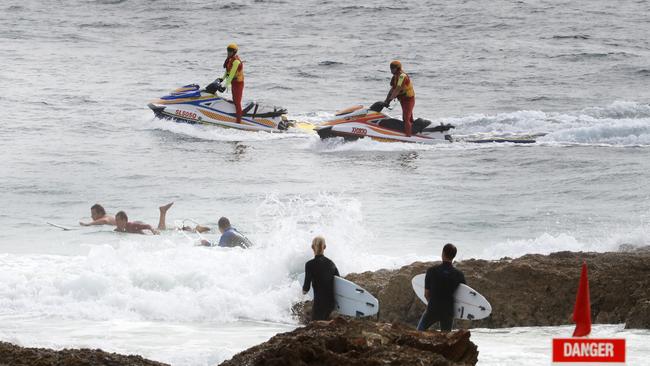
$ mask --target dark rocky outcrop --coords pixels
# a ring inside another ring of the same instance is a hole
[[[506,258],[494,261],[469,259],[455,265],[465,273],[468,284],[486,297],[493,307],[492,315],[485,320],[456,322],[456,326],[461,328],[478,327],[496,328],[522,326],[545,326],[570,324],[582,264],[585,260],[588,265],[593,323],[626,323],[627,328],[650,328],[650,253],[646,250],[634,250],[625,252],[591,253],[560,252],[547,255],[528,255],[514,259]],[[380,303],[379,322],[402,322],[415,325],[425,308],[423,303],[415,296],[411,286],[411,278],[437,263],[416,262],[396,270],[382,270],[349,275],[345,277],[360,285],[376,296]]]
[[[127,356],[105,352],[101,350],[81,349],[66,349],[58,351],[40,348],[26,348],[3,342],[0,342],[0,366],[123,366],[165,366],[166,364],[148,360],[138,356]]]
[[[345,365],[350,366],[390,365],[394,366],[429,365],[476,365],[478,353],[476,345],[471,342],[469,330],[461,330],[449,333],[415,331],[411,327],[395,324],[358,320],[347,320],[339,317],[329,322],[319,321],[293,331],[276,335],[266,342],[251,348],[236,355],[230,360],[223,362],[220,366],[304,366],[308,365],[331,366]]]

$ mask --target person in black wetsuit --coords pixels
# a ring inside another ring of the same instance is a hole
[[[452,244],[448,243],[443,247],[442,256],[442,263],[432,267],[427,270],[425,278],[425,297],[428,302],[427,308],[419,321],[417,329],[423,331],[427,329],[436,322],[439,321],[441,331],[451,331],[454,317],[454,294],[460,283],[466,284],[464,274],[453,266],[452,262],[457,252],[456,247]]]
[[[303,286],[303,294],[307,294],[312,284],[314,291],[314,299],[312,309],[312,321],[319,320],[327,320],[336,305],[334,294],[334,276],[339,276],[338,270],[335,264],[323,254],[326,246],[324,237],[316,236],[312,242],[312,247],[315,257],[305,264],[305,278]]]

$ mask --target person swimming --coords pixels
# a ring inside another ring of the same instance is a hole
[[[221,238],[217,244],[211,242],[207,240],[202,240],[201,243],[204,246],[234,247],[250,248],[252,244],[249,239],[242,234],[231,226],[229,219],[225,217],[221,217],[218,222],[219,229],[222,234]]]
[[[145,234],[145,231],[150,231],[154,235],[159,235],[161,230],[166,230],[166,214],[173,204],[173,202],[170,203],[159,207],[159,219],[158,228],[155,229],[150,225],[140,222],[129,222],[127,214],[123,211],[118,212],[115,217],[116,227],[115,231],[120,232],[141,234]]]
[[[97,203],[90,207],[92,221],[85,223],[80,221],[79,224],[82,226],[107,225],[111,225],[115,227],[116,223],[115,217],[106,214],[106,212],[102,205]]]
[[[81,221],[78,223],[82,226],[109,225],[116,226],[116,219],[114,216],[108,215],[102,205],[96,203],[91,208],[91,215],[92,221],[86,223]],[[184,225],[179,229],[190,232],[203,233],[210,231],[210,228],[196,223],[195,227]],[[159,207],[160,212],[159,227],[164,227],[166,230],[166,216],[167,210],[174,204],[172,203]]]

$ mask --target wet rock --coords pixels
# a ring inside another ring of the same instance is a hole
[[[626,321],[626,328],[646,329],[650,329],[650,298],[642,301],[636,304],[630,311],[627,316]]]
[[[476,365],[478,355],[477,346],[470,341],[470,331],[462,330],[449,333],[431,332],[418,332],[407,326],[396,324],[351,319],[347,320],[339,316],[331,321],[316,321],[290,332],[278,334],[266,342],[251,348],[236,355],[230,360],[223,362],[220,366],[299,366],[308,365],[331,366],[391,365],[395,366],[428,365]]]
[[[628,327],[650,328],[650,313],[648,306],[650,299],[650,252],[643,250],[635,250],[630,252],[590,253],[560,252],[547,255],[528,255],[514,259],[506,258],[494,261],[469,259],[455,265],[465,273],[468,284],[486,297],[493,307],[492,315],[486,319],[475,321],[456,321],[456,327],[464,328],[475,327],[486,327],[493,328],[523,326],[548,326],[570,324],[582,264],[585,260],[588,265],[592,311],[592,320],[596,323],[626,323]],[[411,279],[436,263],[416,262],[396,270],[382,270],[349,275],[345,278],[360,285],[377,297],[380,303],[379,321],[390,322],[401,322],[415,326],[426,306],[412,292]]]
[[[148,360],[138,356],[126,356],[113,353],[109,353],[98,349],[94,350],[88,349],[66,349],[58,351],[49,349],[37,348],[26,348],[3,342],[0,342],[0,366],[6,366],[91,366],[165,366],[166,364]]]

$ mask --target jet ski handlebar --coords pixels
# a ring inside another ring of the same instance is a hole
[[[222,79],[220,78],[218,79],[206,86],[204,90],[209,93],[214,94],[216,94],[216,90],[222,93],[225,92],[226,89],[227,88],[221,85]]]
[[[381,110],[385,107],[387,107],[385,103],[382,101],[377,101],[370,106],[369,109],[376,112],[381,112]]]

